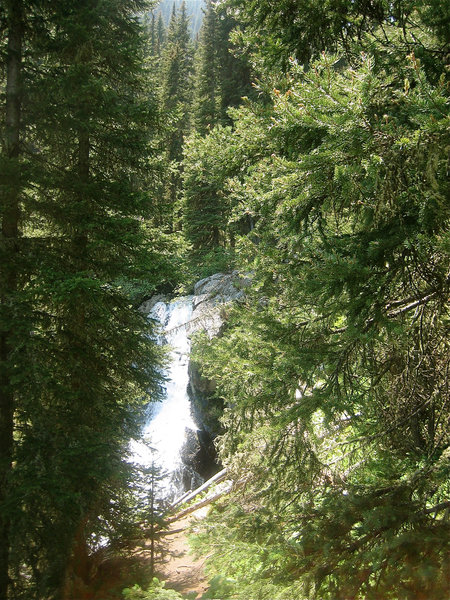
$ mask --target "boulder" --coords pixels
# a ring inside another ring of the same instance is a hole
[[[149,315],[149,314],[157,303],[163,303],[165,304],[169,302],[169,297],[159,294],[152,297],[144,302],[139,306],[138,310],[145,315]]]
[[[232,302],[238,302],[243,300],[245,295],[245,288],[250,285],[250,278],[241,276],[236,270],[229,274],[219,273],[203,279],[196,283],[194,287],[193,308],[193,312],[190,323],[189,332],[191,335],[200,330],[205,331],[210,339],[219,335],[224,322],[225,310],[225,306]]]

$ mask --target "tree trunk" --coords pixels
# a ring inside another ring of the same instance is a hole
[[[150,493],[150,526],[150,541],[151,545],[150,556],[150,576],[153,578],[155,570],[155,505],[155,479],[154,464],[152,464],[151,486]]]
[[[6,65],[6,122],[4,155],[10,166],[8,180],[1,188],[1,202],[3,209],[1,228],[1,240],[3,260],[0,278],[0,299],[3,325],[0,335],[0,541],[0,600],[7,600],[9,582],[10,520],[4,505],[7,501],[12,468],[14,396],[10,361],[13,350],[11,310],[17,288],[17,268],[19,201],[21,182],[19,164],[20,142],[22,40],[23,31],[22,16],[22,0],[11,0],[7,6],[8,30],[8,43]]]
[[[89,132],[83,129],[78,132],[78,173],[81,186],[81,194],[77,200],[82,204],[85,200],[83,196],[86,192],[85,187],[88,184],[90,175],[90,141]],[[85,228],[86,224],[83,222],[75,233],[74,240],[76,267],[81,270],[85,268],[87,260],[86,254],[87,246],[87,236]],[[84,221],[85,217],[85,208],[82,209],[82,220]],[[84,322],[84,314],[83,319]]]
[[[90,597],[91,593],[89,588],[90,584],[90,576],[92,564],[89,554],[89,550],[86,541],[85,528],[89,518],[85,517],[79,524],[75,533],[73,540],[70,557],[64,574],[62,586],[59,596],[61,600],[83,600]]]
[[[90,570],[91,564],[85,532],[86,525],[89,521],[89,512],[81,519],[77,526],[69,551],[69,558],[62,581],[60,596],[61,600],[82,600],[89,597]],[[89,132],[81,128],[78,132],[78,145],[77,170],[81,187],[81,191],[77,199],[81,204],[84,200],[85,188],[89,180],[90,172],[90,143]],[[82,271],[86,268],[87,260],[87,235],[83,224],[84,214],[82,210],[82,224],[77,226],[74,232],[72,243],[73,249],[73,263],[72,267],[74,271]],[[83,377],[83,364],[73,364],[71,385],[82,411],[83,389],[86,383]],[[84,306],[77,306],[71,317],[73,320],[71,324],[74,331],[83,332],[85,328],[86,318]],[[81,335],[77,344],[86,342],[85,338]],[[78,431],[74,430],[73,435],[77,435]]]

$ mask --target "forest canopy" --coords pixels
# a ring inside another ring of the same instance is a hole
[[[449,121],[450,11],[448,3],[432,0],[388,2],[384,0],[243,0],[207,1],[198,37],[185,3],[174,4],[171,13],[143,0],[6,0],[0,4],[0,267],[0,599],[66,600],[92,596],[92,564],[106,538],[111,554],[127,554],[140,529],[133,484],[138,478],[127,459],[129,438],[138,437],[146,405],[161,397],[163,355],[137,305],[152,294],[190,292],[195,281],[219,271],[238,271],[252,281],[243,301],[224,310],[225,324],[217,338],[196,337],[194,360],[216,387],[214,406],[223,406],[218,453],[235,485],[231,494],[217,503],[194,537],[195,548],[206,557],[216,598],[330,600],[447,600],[450,583],[449,315],[450,257]]]

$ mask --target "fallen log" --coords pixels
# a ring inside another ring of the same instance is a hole
[[[226,494],[229,493],[231,485],[223,490],[217,493],[212,496],[208,497],[201,501],[183,510],[172,517],[168,518],[167,521],[168,523],[172,523],[212,503],[220,498]]]
[[[192,491],[188,491],[170,505],[170,508],[173,509],[180,505],[188,502],[194,498],[199,494],[208,489],[212,485],[220,482],[225,479],[227,473],[227,469],[225,468],[217,473],[199,487]]]

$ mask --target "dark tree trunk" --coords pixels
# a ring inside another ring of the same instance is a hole
[[[74,599],[81,600],[89,595],[90,571],[91,565],[85,531],[89,518],[87,512],[77,525],[69,551],[69,556],[64,574],[61,579],[61,588],[59,596],[62,600],[70,600]],[[83,129],[78,131],[78,145],[77,170],[81,187],[81,191],[77,198],[81,205],[84,201],[85,187],[89,181],[90,173],[90,143],[89,132]],[[88,239],[85,229],[84,215],[85,208],[80,212],[81,223],[76,227],[73,238],[73,269],[82,271],[87,267],[87,245]],[[71,386],[79,400],[83,398],[83,389],[86,383],[83,377],[83,364],[77,364],[73,367]],[[86,320],[85,308],[78,306],[71,316],[73,331],[84,332]],[[82,334],[76,344],[88,343]]]
[[[12,340],[11,311],[17,287],[17,268],[19,201],[21,182],[18,159],[20,154],[21,73],[22,51],[22,2],[18,0],[10,0],[7,6],[8,26],[8,45],[6,62],[6,121],[4,155],[10,165],[8,181],[1,188],[1,201],[3,208],[1,227],[1,240],[3,260],[0,278],[0,298],[2,315],[4,324],[0,333],[0,541],[0,600],[4,600],[8,597],[9,577],[10,529],[10,518],[5,507],[9,491],[10,477],[12,470],[14,395],[11,377],[11,356],[14,349]]]
[[[85,200],[83,196],[86,193],[85,188],[89,182],[90,172],[90,139],[88,130],[80,130],[78,134],[78,173],[81,186],[81,194],[77,199],[82,206]],[[85,217],[85,207],[80,212],[82,222],[75,233],[74,240],[75,254],[77,263],[76,266],[78,269],[83,270],[87,260],[86,254],[87,246],[87,239]]]

